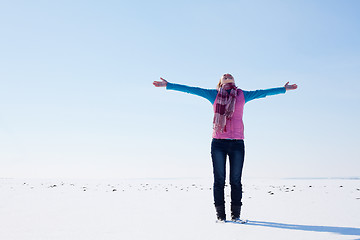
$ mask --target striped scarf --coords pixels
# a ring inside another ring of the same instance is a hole
[[[234,113],[237,94],[237,87],[232,83],[228,83],[219,89],[217,97],[217,101],[214,103],[216,104],[213,122],[213,127],[216,132],[226,132],[226,119],[231,119]],[[231,89],[230,94],[226,91],[230,89]]]

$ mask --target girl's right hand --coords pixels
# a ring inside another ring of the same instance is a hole
[[[160,79],[163,81],[154,81],[153,84],[155,87],[166,87],[168,82],[164,79],[160,77]]]

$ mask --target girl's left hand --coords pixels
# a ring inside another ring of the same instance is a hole
[[[297,85],[295,84],[289,85],[289,82],[287,82],[284,87],[285,87],[286,90],[292,90],[297,89]]]

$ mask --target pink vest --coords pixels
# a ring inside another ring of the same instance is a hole
[[[245,103],[245,100],[243,92],[241,89],[238,89],[235,107],[235,110],[232,118],[226,120],[226,129],[227,130],[222,133],[213,131],[213,133],[212,137],[218,139],[244,139],[244,126],[242,118],[243,116],[243,111]],[[214,111],[215,113],[215,108],[218,96],[217,96],[213,105]]]

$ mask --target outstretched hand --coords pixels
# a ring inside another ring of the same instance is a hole
[[[166,87],[168,82],[164,79],[160,77],[160,79],[163,81],[154,81],[153,84],[155,87]]]
[[[284,86],[286,90],[293,90],[297,89],[297,85],[295,84],[289,85],[289,82],[287,82]]]

